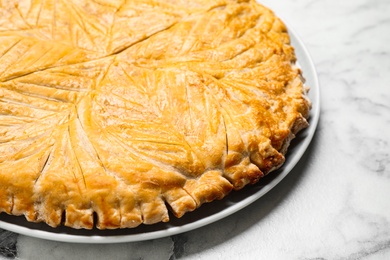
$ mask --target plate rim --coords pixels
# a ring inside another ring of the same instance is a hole
[[[319,122],[320,112],[320,88],[318,76],[313,60],[307,48],[297,33],[291,26],[287,26],[292,46],[294,47],[298,62],[305,59],[305,64],[304,77],[311,76],[309,96],[314,96],[310,99],[314,101],[310,112],[309,127],[304,130],[307,134],[298,146],[297,151],[283,167],[283,170],[269,183],[263,186],[255,193],[217,213],[213,214],[190,223],[161,230],[153,231],[146,233],[141,233],[125,235],[111,236],[107,236],[93,235],[89,236],[57,233],[22,226],[0,220],[0,228],[26,236],[60,242],[91,244],[104,244],[115,243],[136,242],[161,238],[175,235],[197,229],[218,221],[231,215],[248,206],[266,194],[285,178],[298,163],[309,146],[314,136]]]

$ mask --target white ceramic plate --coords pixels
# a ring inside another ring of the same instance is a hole
[[[292,44],[295,48],[299,63],[299,65],[303,70],[307,85],[311,87],[309,95],[313,105],[309,120],[310,126],[306,129],[298,134],[297,138],[293,140],[286,156],[287,159],[283,167],[262,179],[258,184],[247,187],[238,192],[233,192],[221,201],[216,201],[203,205],[195,211],[187,214],[179,220],[172,216],[170,223],[161,223],[149,226],[143,225],[134,229],[110,230],[77,230],[65,227],[51,228],[43,223],[30,223],[26,221],[24,217],[20,217],[10,216],[6,214],[0,214],[0,228],[29,236],[45,239],[57,241],[77,243],[113,243],[139,241],[160,238],[177,234],[196,229],[217,221],[230,215],[249,205],[261,197],[273,188],[290,172],[300,159],[309,145],[315,132],[318,123],[320,111],[320,96],[318,79],[313,63],[307,50],[302,42],[294,31],[289,28]]]

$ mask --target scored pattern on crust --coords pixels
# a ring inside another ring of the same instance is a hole
[[[132,1],[84,0],[3,1],[0,7],[0,212],[16,215],[24,215],[31,222],[43,221],[54,227],[63,224],[75,228],[127,228],[169,220],[168,208],[178,217],[197,208],[203,203],[222,198],[231,191],[255,183],[266,174],[281,166],[289,143],[296,133],[307,126],[310,103],[307,99],[300,71],[295,65],[295,55],[284,24],[269,10],[254,1],[204,0],[190,1],[136,0]]]

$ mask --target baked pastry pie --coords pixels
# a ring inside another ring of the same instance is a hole
[[[24,215],[28,221],[43,221],[54,227],[62,224],[74,228],[92,228],[96,225],[99,229],[129,228],[169,220],[168,208],[178,217],[197,208],[203,203],[223,198],[233,189],[238,190],[248,184],[256,183],[265,175],[281,166],[285,160],[284,156],[291,140],[297,132],[306,127],[310,107],[300,70],[295,64],[296,59],[285,25],[268,9],[254,1],[212,0],[185,1],[181,0],[22,0],[0,2],[0,212],[16,215]]]

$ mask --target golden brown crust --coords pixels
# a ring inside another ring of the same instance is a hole
[[[70,227],[91,229],[95,226],[101,229],[132,228],[138,225],[169,221],[168,206],[175,216],[179,217],[207,202],[223,198],[232,190],[256,183],[265,175],[281,166],[291,139],[302,129],[306,127],[310,106],[304,89],[300,70],[294,65],[296,59],[284,24],[269,10],[254,1],[208,0],[187,1],[175,0],[92,1],[84,0],[60,1],[21,1],[7,1],[0,10],[0,212],[16,215],[24,215],[30,221],[43,221],[54,227],[63,224]]]

